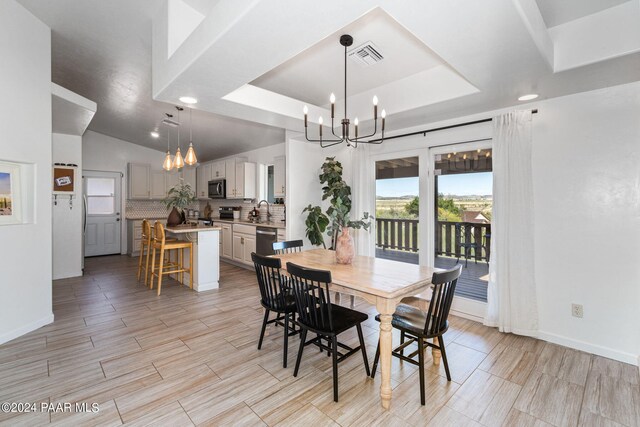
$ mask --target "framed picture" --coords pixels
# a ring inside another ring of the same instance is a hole
[[[0,225],[18,224],[22,223],[22,195],[20,177],[20,165],[18,164],[0,161]]]
[[[75,188],[76,174],[77,166],[68,164],[66,165],[59,164],[55,164],[53,170],[53,195],[59,194],[75,195]]]

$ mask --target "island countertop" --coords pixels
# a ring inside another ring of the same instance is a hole
[[[222,231],[221,227],[217,226],[191,225],[183,225],[181,226],[165,227],[165,231],[176,234],[185,233],[194,233],[213,231]]]

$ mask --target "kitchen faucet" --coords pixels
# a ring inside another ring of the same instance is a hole
[[[270,212],[270,205],[268,201],[266,200],[261,200],[258,204],[257,206],[259,209],[263,202],[267,204],[267,220],[271,220],[269,219],[273,216],[272,215]]]

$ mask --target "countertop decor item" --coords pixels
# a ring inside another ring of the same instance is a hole
[[[372,133],[364,136],[358,136],[358,130],[359,122],[357,116],[354,121],[354,136],[350,137],[350,119],[348,118],[347,99],[347,48],[353,44],[353,37],[347,34],[340,36],[340,43],[344,48],[344,117],[341,121],[341,131],[339,130],[337,134],[334,128],[335,108],[336,97],[332,92],[329,98],[331,105],[331,126],[329,131],[331,139],[323,139],[323,119],[321,115],[318,120],[319,128],[319,139],[310,139],[307,132],[308,126],[308,114],[309,110],[306,104],[303,108],[304,118],[305,138],[311,142],[319,142],[321,147],[325,148],[345,142],[348,146],[357,148],[358,143],[376,144],[380,144],[384,141],[385,121],[386,113],[383,108],[381,115],[381,139],[365,140],[363,138],[371,138],[377,134],[378,118],[378,100],[377,96],[373,96],[373,110],[374,128]],[[383,58],[378,49],[369,42],[353,50],[367,52],[367,57],[373,62],[377,62]]]
[[[350,216],[352,203],[351,198],[351,189],[342,178],[343,169],[342,164],[333,157],[327,157],[322,167],[322,172],[319,177],[320,181],[323,186],[323,200],[330,200],[330,207],[323,213],[321,207],[309,205],[302,211],[308,213],[305,223],[307,227],[306,233],[307,237],[314,245],[326,247],[323,234],[325,230],[331,239],[331,248],[336,248],[338,235],[344,228],[348,228],[369,230],[372,217],[365,211],[361,220],[351,221]],[[353,245],[353,239],[350,244]]]
[[[181,178],[181,181],[169,190],[167,197],[163,201],[167,208],[167,209],[171,209],[167,222],[167,226],[174,226],[185,222],[185,218],[184,209],[197,200],[197,198],[189,183],[185,183]]]

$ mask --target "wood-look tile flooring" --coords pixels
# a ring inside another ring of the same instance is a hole
[[[53,285],[55,322],[0,347],[0,402],[85,402],[99,404],[99,413],[56,413],[0,414],[0,425],[38,425],[50,423],[65,425],[312,425],[388,425],[392,426],[429,425],[541,426],[546,425],[640,426],[639,368],[529,338],[504,334],[465,319],[451,318],[451,327],[445,336],[453,381],[446,382],[443,368],[432,365],[429,354],[426,369],[427,406],[419,404],[417,368],[394,358],[392,373],[393,397],[391,410],[384,412],[379,403],[379,374],[375,380],[366,377],[359,354],[348,359],[339,366],[340,402],[332,400],[331,359],[311,348],[306,349],[298,378],[292,376],[298,339],[290,339],[289,368],[281,367],[282,328],[269,326],[262,351],[256,349],[262,315],[254,273],[222,263],[220,290],[197,293],[167,282],[160,297],[135,282],[136,259],[120,256],[87,259],[85,277],[56,281]],[[359,299],[356,308],[371,315],[364,328],[369,357],[372,361],[378,336],[374,308]],[[357,334],[348,332],[343,338],[349,345],[357,343]]]

